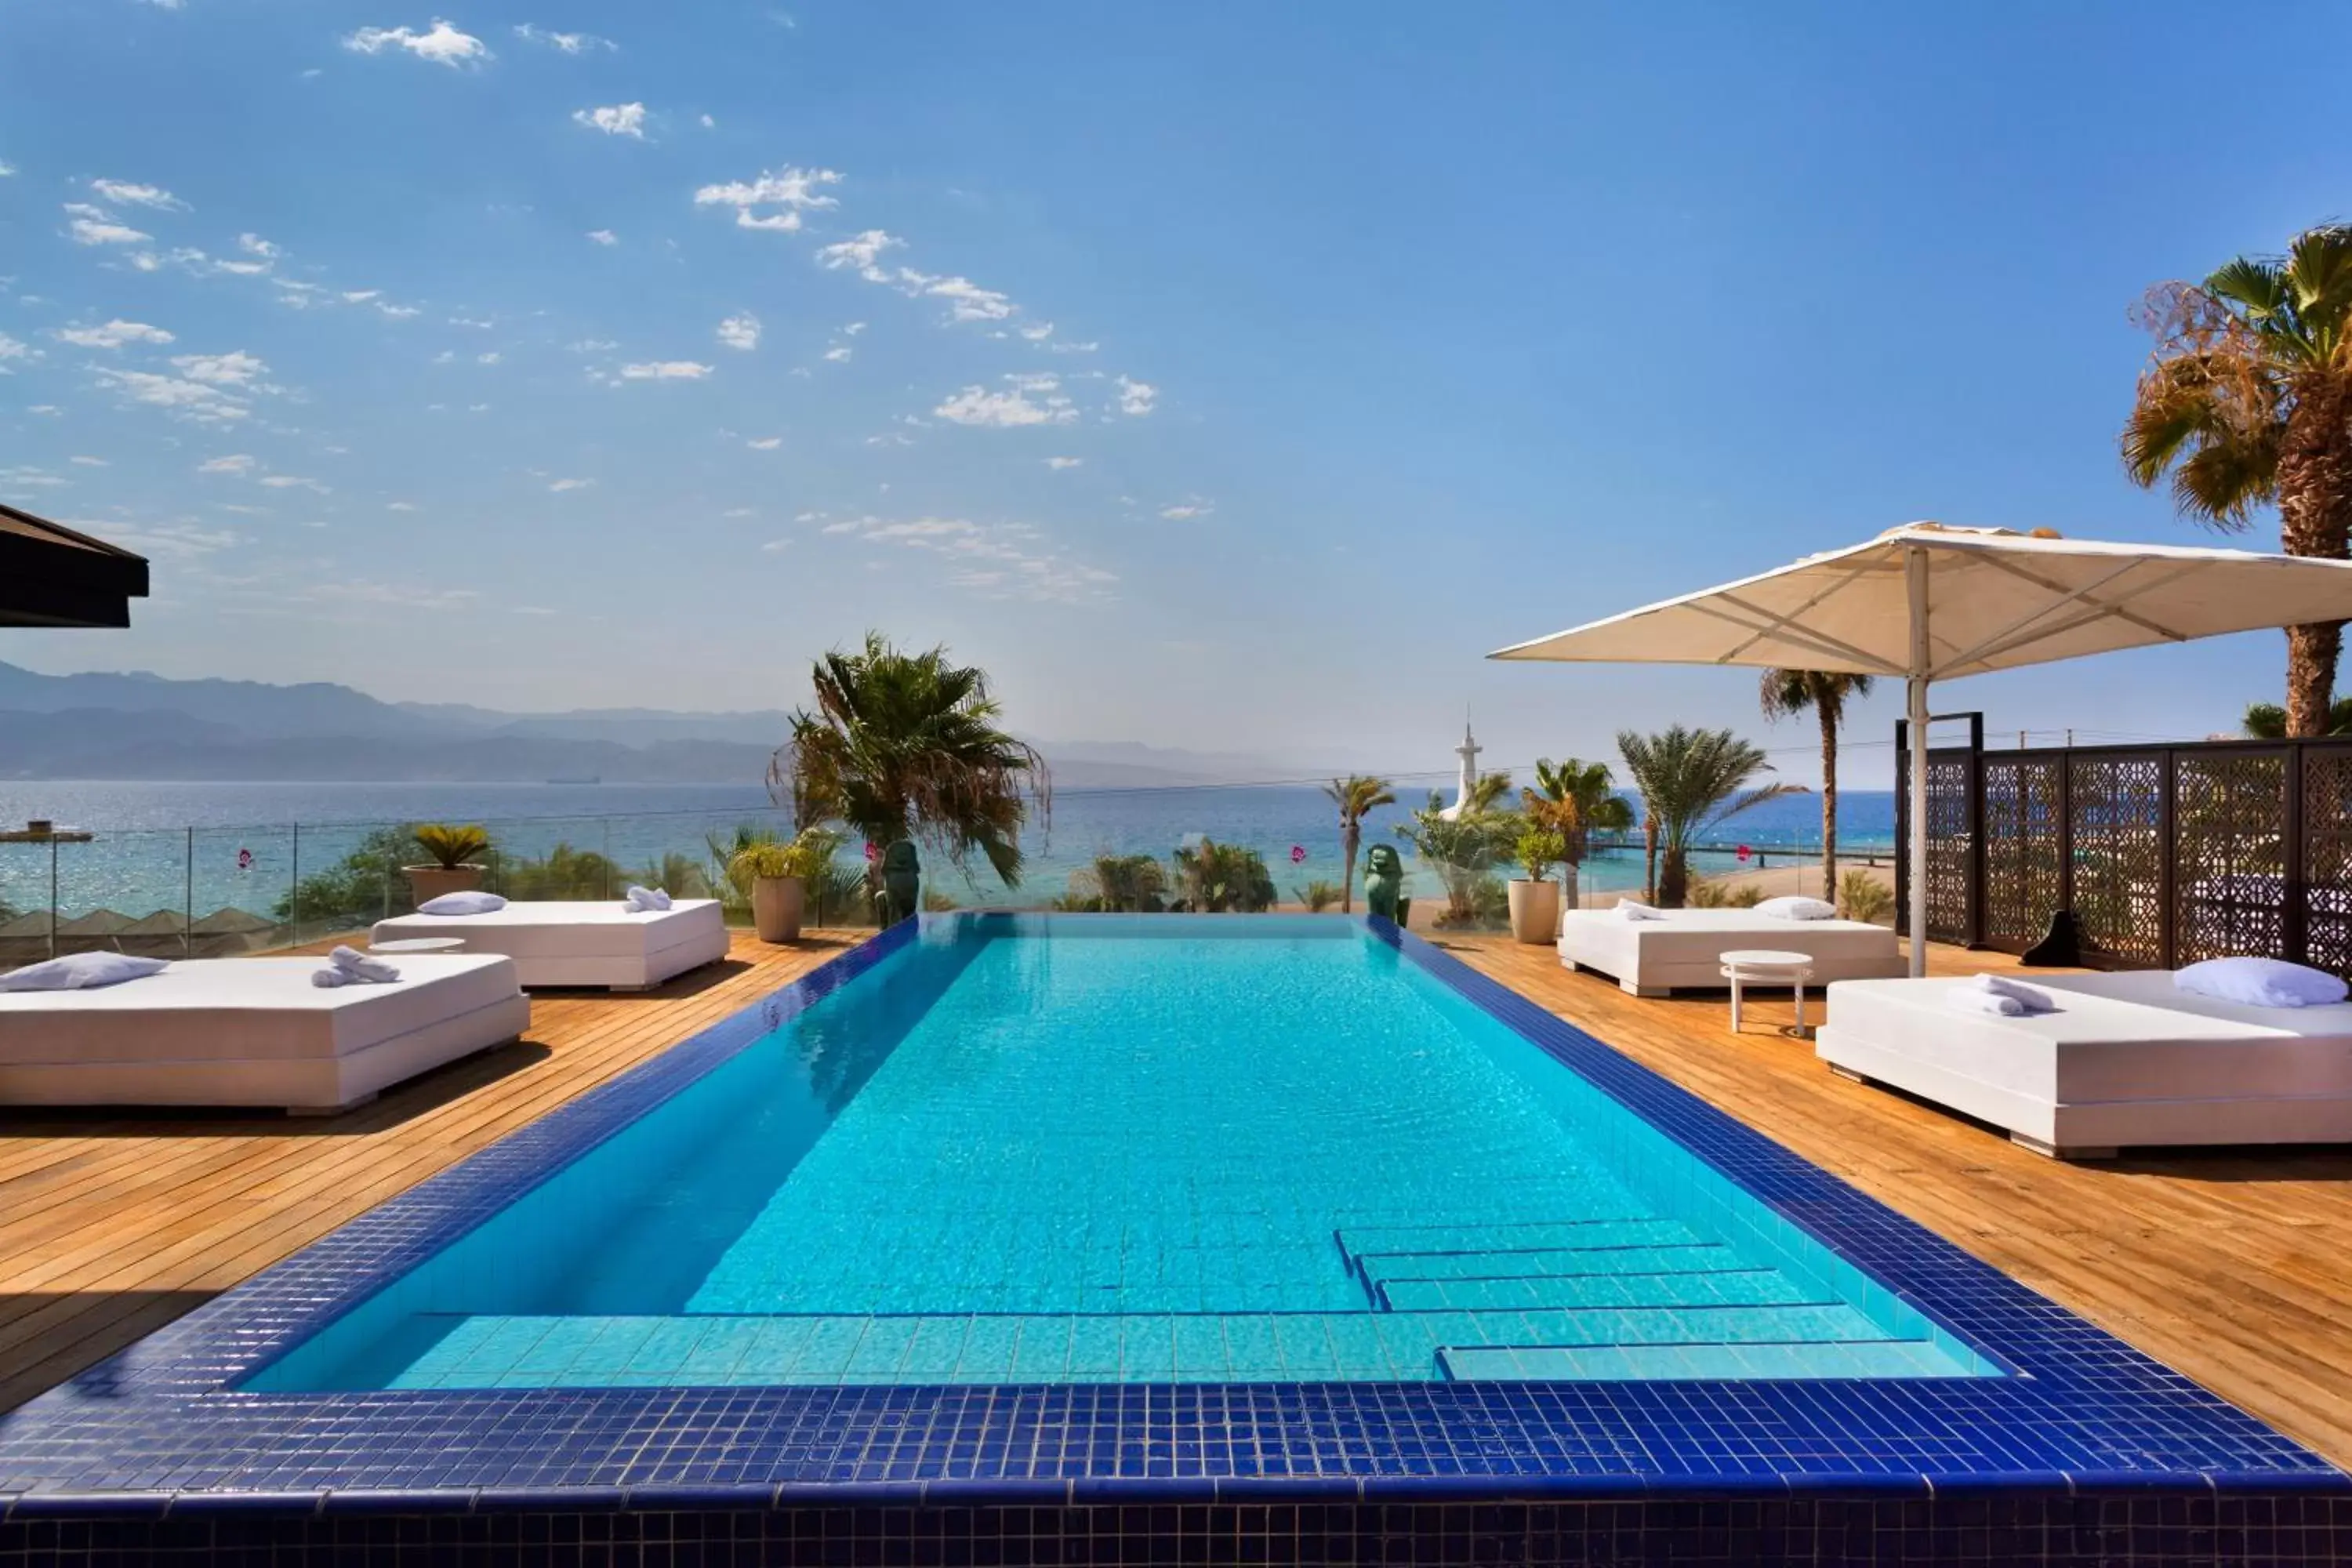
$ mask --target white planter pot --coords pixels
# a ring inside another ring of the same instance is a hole
[[[1507,884],[1509,923],[1514,940],[1526,944],[1545,945],[1554,941],[1559,921],[1559,891],[1558,884],[1549,879],[1540,881],[1515,879]]]

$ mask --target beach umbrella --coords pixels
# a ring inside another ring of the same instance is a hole
[[[128,627],[130,598],[148,596],[150,563],[140,555],[15,508],[0,504],[0,626]]]
[[[1930,682],[2117,649],[2352,617],[2352,563],[2198,547],[2130,544],[2068,539],[2043,529],[2030,533],[1915,521],[1850,547],[1810,556],[1777,570],[1685,595],[1496,651],[1493,659],[1714,664],[1860,673],[1905,680],[1908,722],[1908,889],[1912,973],[1925,973],[1927,734]]]

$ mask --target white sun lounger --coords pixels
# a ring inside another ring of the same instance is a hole
[[[0,1104],[279,1107],[310,1114],[345,1109],[420,1072],[515,1038],[528,1027],[530,1009],[510,962],[496,956],[403,955],[399,982],[320,988],[310,977],[327,962],[321,956],[179,960],[155,974],[105,987],[74,991],[0,993]]]
[[[1828,990],[1828,1022],[1817,1034],[1816,1053],[1843,1076],[1897,1089],[2006,1130],[2021,1145],[2062,1157],[2099,1158],[2127,1146],[2352,1142],[2352,1004],[2306,1008],[2257,1008],[2181,993],[2168,970],[2019,977],[2053,994],[2060,1011],[2013,1017],[1962,1013],[1943,1001],[1956,980],[1937,978],[1843,983]]]
[[[729,938],[720,904],[714,900],[677,900],[668,911],[631,912],[619,901],[576,902],[558,901],[511,902],[495,912],[467,916],[410,914],[379,921],[372,930],[372,942],[436,937],[463,938],[466,952],[498,953],[514,960],[522,987],[606,987],[621,990],[646,988],[728,954]]]
[[[1564,964],[1609,975],[1627,993],[1640,996],[1663,996],[1676,988],[1723,989],[1720,955],[1726,950],[1759,948],[1803,952],[1811,959],[1812,983],[1902,974],[1904,964],[1894,931],[1884,927],[1843,920],[1798,921],[1738,909],[1662,910],[1658,921],[1629,921],[1614,909],[1569,910],[1557,948]]]

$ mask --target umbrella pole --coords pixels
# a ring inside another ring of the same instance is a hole
[[[1907,552],[1906,563],[1911,643],[1910,672],[1906,680],[1908,760],[1908,870],[1907,877],[1909,952],[1909,974],[1915,978],[1925,976],[1927,951],[1927,772],[1928,710],[1928,561],[1927,552],[1915,548]]]

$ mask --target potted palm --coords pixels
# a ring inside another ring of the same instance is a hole
[[[729,862],[729,876],[738,886],[748,884],[755,932],[761,941],[776,944],[799,941],[803,922],[807,879],[822,872],[838,847],[838,837],[822,829],[808,828],[789,842],[754,841],[740,848]]]
[[[1554,940],[1559,921],[1559,887],[1549,879],[1549,870],[1564,858],[1567,848],[1563,836],[1556,830],[1531,826],[1517,836],[1514,853],[1526,876],[1510,879],[1507,889],[1509,923],[1514,939],[1521,943],[1542,944]]]
[[[404,866],[414,900],[420,904],[446,893],[476,889],[482,882],[486,868],[474,859],[488,850],[491,840],[482,826],[430,823],[415,827],[411,837],[433,864]]]

